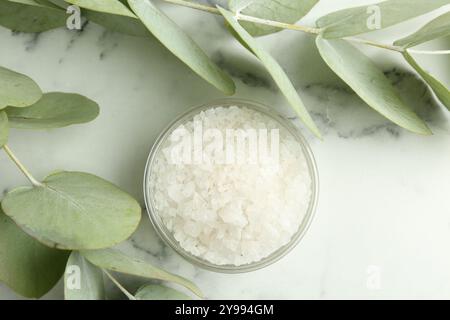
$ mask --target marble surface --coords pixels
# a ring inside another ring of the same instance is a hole
[[[294,32],[285,31],[260,40],[284,66],[324,134],[323,142],[313,138],[305,131],[317,160],[321,185],[319,204],[314,221],[307,235],[293,251],[279,262],[260,271],[237,275],[218,274],[197,268],[182,259],[159,240],[149,222],[145,212],[138,232],[120,247],[133,254],[195,281],[209,298],[279,299],[380,298],[450,298],[450,132],[449,113],[436,103],[427,89],[396,54],[384,50],[363,48],[391,78],[407,101],[426,118],[435,135],[428,137],[414,135],[395,126],[373,112],[334,75],[321,60],[310,36]],[[31,76],[47,91],[79,92],[95,100],[101,105],[101,116],[89,124],[48,131],[12,131],[9,145],[38,178],[56,169],[87,171],[111,180],[143,202],[142,179],[148,152],[157,135],[174,117],[188,108],[223,96],[195,75],[155,40],[130,37],[109,32],[93,24],[88,24],[82,32],[57,30],[35,35],[15,33],[0,27],[0,64]],[[237,87],[236,97],[250,99],[272,105],[289,117],[294,116],[268,75],[255,60],[226,33],[219,18],[187,9],[164,5],[163,9],[190,33],[217,63],[234,77]],[[27,182],[4,155],[0,152],[0,192]],[[448,56],[417,56],[418,60],[448,86],[450,81]],[[370,38],[391,41],[419,27],[425,19],[419,18],[398,26],[371,34]],[[372,1],[342,1],[324,0],[302,21],[310,25],[318,17],[335,9]],[[131,291],[142,283],[140,279],[121,277]],[[0,284],[0,298],[13,299],[20,298]],[[43,298],[62,298],[61,283]],[[448,48],[448,41],[437,41],[424,48]],[[121,295],[109,285],[112,299]]]

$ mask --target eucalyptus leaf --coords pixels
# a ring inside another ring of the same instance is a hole
[[[84,13],[87,19],[111,31],[122,33],[128,35],[144,37],[149,37],[150,33],[140,20],[126,16],[117,15],[109,14],[93,11],[86,10]]]
[[[416,70],[426,83],[430,86],[437,97],[444,105],[448,109],[450,110],[450,92],[448,88],[430,74],[420,67],[410,54],[406,50],[403,55],[407,62]]]
[[[412,47],[428,41],[443,37],[450,35],[450,12],[448,12],[431,21],[424,26],[416,32],[409,36],[405,38],[395,41],[394,45],[400,46],[406,48]]]
[[[32,106],[24,108],[16,108],[10,107],[6,109],[11,127],[22,129],[39,129],[58,128],[74,124],[85,123],[91,121],[97,117],[99,113],[99,107],[95,102],[78,94],[53,92],[44,94],[40,100]]]
[[[325,40],[318,36],[316,40],[317,46],[322,57],[330,68],[344,81],[371,107],[390,120],[402,127],[413,132],[427,135],[432,133],[424,122],[404,103],[395,89],[386,77],[368,57],[344,40]]]
[[[52,7],[46,6],[32,0],[0,0],[0,25],[12,30],[16,31],[33,33],[37,32],[41,32],[65,26],[67,18],[65,11]]]
[[[128,2],[132,9],[152,34],[176,56],[200,76],[220,90],[229,95],[233,94],[235,90],[235,86],[233,81],[228,75],[215,65],[196,43],[180,28],[163,13],[154,6],[150,1],[134,0],[129,0]]]
[[[317,4],[318,0],[280,0],[276,1],[270,0],[229,0],[229,9],[234,12],[240,12],[246,15],[271,20],[288,23],[294,23],[301,19],[304,16]],[[260,36],[280,31],[281,29],[275,27],[242,21],[240,23],[249,34],[253,36]]]
[[[9,127],[8,118],[6,112],[2,110],[0,110],[0,148],[4,146],[7,142],[9,134]]]
[[[105,291],[104,287],[103,274],[102,270],[93,265],[88,261],[78,252],[74,251],[70,256],[66,266],[64,281],[64,295],[66,300],[105,300]]]
[[[136,18],[136,16],[121,2],[117,0],[66,0],[66,2],[76,5],[82,8],[104,13],[130,17],[132,18]]]
[[[316,22],[318,27],[323,28],[322,37],[330,39],[337,38],[341,38],[369,32],[376,30],[385,28],[427,13],[437,9],[445,5],[449,4],[449,0],[388,0],[378,3],[350,8],[334,12],[322,17]]]
[[[21,107],[25,107],[33,104],[39,100],[42,96],[41,88],[31,79],[27,76],[2,67],[0,67],[0,110],[8,106]]]
[[[9,216],[26,232],[49,246],[62,249],[97,249],[112,246],[128,238],[136,229],[141,217],[141,209],[138,203],[129,195],[111,183],[93,175],[79,172],[58,172],[47,176],[41,185],[30,187],[19,187],[8,193],[2,203],[3,210]]]
[[[171,282],[176,283],[185,287],[201,298],[202,294],[200,290],[195,284],[188,280],[179,276],[167,272],[148,263],[128,256],[116,249],[110,249],[81,251],[81,254],[93,264],[101,268],[117,272],[129,274],[146,278]]]
[[[136,293],[135,296],[138,300],[192,300],[192,298],[187,295],[176,290],[162,285],[152,284],[142,286]]]
[[[245,30],[237,21],[231,12],[220,7],[218,7],[220,11],[232,29],[238,34],[241,39],[261,62],[270,74],[290,104],[303,122],[315,135],[319,137],[321,136],[319,131],[304,105],[296,90],[282,68],[270,54],[264,50],[252,36],[248,33]]]
[[[32,298],[39,298],[48,292],[59,280],[63,274],[69,252],[50,248],[37,241],[25,233],[8,217],[0,210],[0,280],[17,293],[25,297]]]

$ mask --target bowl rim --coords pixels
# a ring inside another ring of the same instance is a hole
[[[163,129],[156,139],[151,148],[146,162],[144,174],[143,189],[146,210],[152,225],[158,235],[165,243],[186,260],[195,265],[207,270],[222,273],[227,273],[232,274],[249,272],[261,269],[270,265],[278,261],[294,249],[304,237],[308,230],[315,216],[318,203],[319,193],[319,178],[316,160],[309,144],[296,126],[293,125],[292,121],[281,115],[275,110],[261,103],[251,100],[231,98],[225,98],[221,99],[216,99],[206,103],[189,108],[174,119]],[[306,213],[299,227],[298,231],[294,234],[289,242],[267,256],[258,261],[238,266],[234,265],[216,265],[189,252],[183,249],[176,239],[173,238],[171,233],[165,226],[155,209],[149,189],[149,183],[152,165],[161,146],[172,131],[179,125],[200,112],[211,108],[223,106],[233,106],[246,107],[263,113],[276,121],[293,135],[300,144],[305,156],[311,178],[311,199]]]

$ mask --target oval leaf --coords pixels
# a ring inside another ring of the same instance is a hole
[[[30,298],[39,298],[52,289],[62,276],[69,252],[50,248],[40,243],[25,233],[9,218],[0,210],[0,281],[22,296]]]
[[[140,20],[126,16],[107,14],[99,12],[88,10],[84,12],[87,19],[111,31],[122,33],[127,35],[145,37],[151,35],[147,29]]]
[[[214,64],[196,43],[181,29],[171,20],[154,6],[150,1],[134,0],[128,0],[132,9],[152,34],[176,56],[200,76],[220,90],[229,95],[233,94],[235,90],[234,83],[230,77]]]
[[[414,0],[412,3],[411,0],[388,0],[378,3],[346,9],[331,13],[321,18],[316,22],[317,26],[324,29],[322,33],[323,38],[331,39],[336,38],[341,38],[373,31],[385,28],[427,13],[437,9],[449,3],[448,0]]]
[[[314,122],[305,107],[297,92],[284,71],[272,56],[264,50],[252,36],[246,32],[242,26],[237,21],[231,12],[219,7],[220,12],[224,17],[229,25],[239,36],[242,41],[247,44],[248,47],[261,62],[265,67],[272,77],[292,107],[306,126],[317,136],[320,137],[320,133]]]
[[[9,216],[25,231],[45,244],[63,249],[96,249],[112,246],[128,238],[136,229],[141,217],[141,209],[138,203],[129,195],[111,183],[91,174],[76,172],[60,172],[50,175],[43,181],[42,186],[20,187],[8,193],[2,203],[3,210]]]
[[[9,127],[7,113],[2,110],[0,110],[0,148],[4,146],[7,142],[9,134]]]
[[[192,300],[192,298],[187,295],[176,290],[165,286],[153,284],[143,285],[136,293],[135,296],[138,300]]]
[[[438,98],[444,105],[450,111],[450,92],[448,88],[430,74],[420,67],[417,63],[409,53],[405,51],[403,55],[406,60],[420,75],[423,79],[432,89]]]
[[[93,264],[101,268],[117,272],[129,274],[146,278],[171,282],[176,283],[185,287],[200,297],[202,296],[200,289],[194,284],[188,280],[179,276],[167,272],[148,263],[128,256],[116,249],[105,249],[101,250],[96,250],[82,251],[81,254]]]
[[[15,31],[35,33],[66,26],[67,15],[66,15],[65,11],[52,7],[46,6],[38,3],[32,0],[2,0],[0,3],[0,25]]]
[[[395,89],[386,77],[368,57],[344,40],[324,40],[319,36],[316,40],[317,46],[322,57],[330,68],[343,80],[371,107],[390,120],[402,127],[413,132],[426,135],[432,133],[424,122],[404,103]]]
[[[93,265],[88,261],[78,252],[74,251],[71,254],[67,263],[64,279],[64,295],[66,300],[105,300],[105,291],[104,287],[103,274],[102,270]]]
[[[32,106],[24,108],[16,108],[10,107],[6,109],[11,127],[22,129],[36,129],[59,128],[74,124],[85,123],[91,121],[97,117],[99,113],[99,107],[95,102],[81,95],[68,93],[53,92],[44,94],[40,100]]]
[[[276,1],[270,0],[229,0],[229,9],[234,12],[240,12],[245,15],[292,24],[298,21],[304,16],[317,4],[318,0],[280,0]],[[242,21],[240,23],[249,34],[253,36],[260,36],[280,31],[283,30],[275,27],[274,27]]]
[[[415,46],[425,42],[450,35],[450,11],[445,14],[440,16],[428,23],[416,32],[408,37],[401,39],[395,42],[394,45],[401,46],[407,48]]]
[[[87,9],[94,11],[117,15],[126,16],[136,18],[136,16],[121,2],[117,0],[66,0],[66,2],[76,5],[82,8]]]
[[[42,97],[42,93],[39,87],[32,79],[27,76],[2,67],[0,67],[0,110],[8,106],[19,107],[24,107],[32,105]]]

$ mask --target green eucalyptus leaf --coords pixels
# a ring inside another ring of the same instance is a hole
[[[62,8],[49,0],[33,0],[36,2],[42,5],[43,6],[50,7],[56,9],[60,9]],[[12,0],[8,0],[10,1]]]
[[[276,1],[270,0],[229,0],[229,7],[232,12],[240,12],[245,15],[292,24],[298,21],[310,11],[318,2],[318,0],[280,0]],[[249,34],[253,36],[260,36],[280,31],[281,29],[275,27],[241,21],[240,23]]]
[[[91,121],[97,117],[99,113],[99,107],[95,102],[83,96],[77,94],[67,93],[53,92],[44,94],[40,100],[32,106],[24,108],[17,108],[9,107],[6,109],[11,127],[22,129],[39,129],[58,128],[74,124],[85,123]]]
[[[64,295],[66,300],[105,300],[105,291],[104,287],[103,274],[102,270],[93,265],[88,261],[78,252],[76,251],[71,253],[66,266],[64,281]]]
[[[448,0],[388,0],[378,3],[350,8],[331,13],[321,18],[316,22],[318,27],[323,28],[322,36],[329,39],[346,37],[369,32],[391,26],[427,13],[448,4]],[[379,18],[379,25],[373,23]]]
[[[400,46],[406,48],[412,47],[428,41],[443,37],[450,35],[450,12],[448,12],[431,21],[424,26],[416,32],[409,36],[405,38],[395,41],[394,45]]]
[[[36,32],[41,32],[65,26],[67,18],[66,12],[57,8],[43,5],[33,0],[0,0],[0,25],[15,31],[35,33]]]
[[[69,252],[50,248],[37,241],[25,233],[8,217],[0,210],[0,281],[22,296],[30,298],[39,298],[49,291],[59,280],[63,274]]]
[[[0,67],[0,110],[8,106],[21,107],[25,107],[33,104],[39,100],[42,96],[41,88],[31,79],[27,76],[2,67]]]
[[[7,142],[9,134],[9,127],[8,118],[6,112],[2,110],[0,110],[0,148],[4,146]]]
[[[195,284],[188,280],[179,276],[169,273],[146,262],[128,256],[116,249],[105,249],[101,250],[89,250],[80,252],[82,255],[93,264],[101,268],[117,272],[129,274],[146,278],[171,282],[176,283],[185,287],[200,297],[202,296],[200,289]]]
[[[65,1],[78,6],[81,8],[103,13],[110,14],[125,16],[136,18],[136,16],[121,2],[117,0],[67,0]]]
[[[176,56],[200,76],[226,94],[230,95],[234,93],[235,87],[233,80],[224,72],[214,64],[198,45],[179,27],[163,13],[154,6],[150,1],[134,0],[129,0],[128,2],[132,9],[152,34]]]
[[[143,286],[136,292],[135,297],[139,300],[192,300],[192,298],[187,295],[176,290],[162,285],[152,284],[148,284]]]
[[[59,172],[47,176],[41,185],[30,187],[19,187],[8,193],[2,203],[3,210],[9,216],[25,231],[46,245],[62,249],[97,249],[112,246],[128,238],[137,228],[141,215],[141,209],[138,203],[129,195],[111,183],[91,174],[76,172]]]
[[[402,53],[406,60],[419,74],[423,79],[431,88],[436,95],[439,100],[443,103],[446,108],[450,110],[450,92],[448,88],[430,74],[420,67],[410,54],[406,51]]]
[[[358,94],[368,105],[393,122],[402,127],[413,132],[427,135],[432,133],[424,122],[404,103],[395,89],[386,77],[368,57],[344,40],[325,40],[318,36],[316,40],[317,46],[322,57],[330,68]]]
[[[148,37],[150,34],[146,27],[142,23],[140,20],[126,16],[120,15],[109,14],[93,11],[86,10],[84,13],[87,19],[111,31],[122,33],[127,35],[144,37]]]
[[[248,33],[245,30],[237,21],[231,12],[220,7],[218,8],[232,29],[238,34],[241,39],[261,62],[270,74],[290,104],[303,122],[316,136],[320,137],[320,133],[314,122],[305,107],[295,88],[294,87],[284,71],[274,58],[260,46],[256,40]]]

